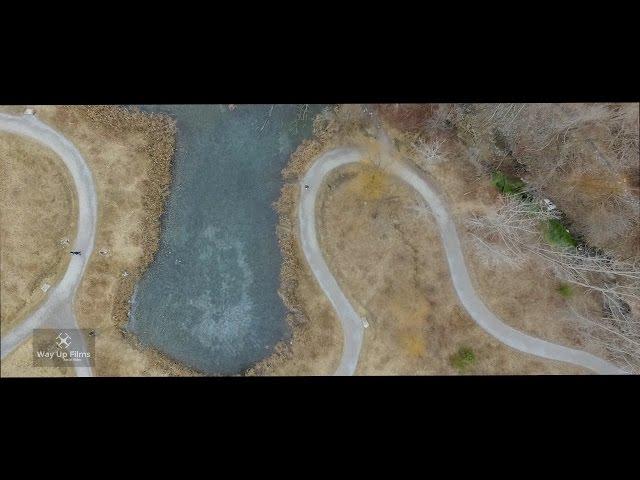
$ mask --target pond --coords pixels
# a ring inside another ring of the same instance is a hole
[[[155,260],[137,285],[127,329],[137,335],[142,342],[203,373],[214,375],[238,374],[270,355],[278,342],[290,338],[289,328],[285,320],[286,310],[278,294],[281,256],[275,231],[277,216],[272,206],[282,185],[281,170],[302,140],[311,136],[313,117],[322,109],[323,105],[310,105],[305,117],[297,105],[240,105],[232,110],[226,105],[157,105],[142,107],[147,111],[167,113],[177,120],[178,135],[171,190],[162,224],[160,248]]]

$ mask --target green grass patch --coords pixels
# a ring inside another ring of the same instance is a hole
[[[457,352],[450,357],[450,361],[452,366],[461,373],[464,373],[475,363],[476,359],[475,355],[472,349],[468,347],[460,347]]]
[[[495,171],[492,175],[492,183],[501,193],[508,194],[520,194],[525,187],[525,183],[521,180],[517,178],[508,176],[500,171]]]
[[[550,219],[547,223],[545,233],[545,238],[550,244],[563,247],[577,247],[577,242],[575,239],[562,223],[562,222],[556,219]]]
[[[556,290],[562,297],[567,298],[571,297],[573,294],[573,290],[570,285],[562,283],[564,284],[559,285]]]

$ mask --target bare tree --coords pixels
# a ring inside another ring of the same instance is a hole
[[[545,209],[543,205],[522,200],[519,196],[506,196],[497,211],[483,217],[474,217],[466,222],[472,233],[477,252],[481,257],[492,262],[519,268],[530,261],[541,261],[558,279],[601,295],[604,315],[597,317],[587,314],[581,314],[574,310],[582,332],[586,338],[606,349],[621,367],[636,372],[640,366],[640,319],[634,315],[631,305],[640,306],[640,260],[623,260],[586,247],[559,247],[546,244],[542,233],[543,223],[557,217],[557,213]]]
[[[640,267],[637,262],[616,259],[599,252],[586,252],[573,248],[557,248],[539,244],[528,247],[531,253],[546,261],[559,279],[602,294],[606,301],[616,302],[626,300],[640,300]]]
[[[413,145],[414,151],[416,152],[419,166],[424,170],[428,169],[428,167],[439,164],[446,160],[446,159],[442,151],[443,140],[439,139],[435,139],[427,141],[423,139],[418,139]]]
[[[453,104],[438,104],[433,110],[431,115],[428,118],[425,125],[425,129],[430,132],[445,132],[450,131],[459,120],[461,116],[461,110],[459,105]]]
[[[539,245],[543,240],[540,227],[541,223],[558,217],[556,211],[550,210],[541,202],[524,202],[519,196],[510,195],[501,197],[501,205],[493,212],[485,216],[474,216],[466,222],[471,231],[477,248],[487,263],[494,264],[506,263],[512,266],[521,266],[530,260],[532,246]]]
[[[624,255],[636,254],[639,249],[633,247],[640,237],[640,192],[636,179],[640,177],[639,138],[639,104],[601,104],[477,104],[473,110],[458,109],[473,130],[478,147],[499,144],[500,149],[492,154],[490,149],[484,148],[485,153],[479,160],[494,168],[502,163],[505,153],[510,155],[526,169],[524,174],[527,184],[535,186],[556,203],[571,218],[576,229],[591,243]],[[478,158],[470,162],[477,166]]]
[[[578,312],[575,308],[571,307],[576,320],[576,326],[586,340],[598,346],[608,352],[615,362],[630,373],[640,374],[640,321],[633,316],[626,303],[613,299],[606,298],[602,316],[594,319],[588,315]]]
[[[466,222],[472,234],[483,245],[498,254],[495,261],[508,259],[511,264],[523,264],[534,258],[543,259],[559,279],[617,298],[640,299],[640,261],[622,260],[606,254],[583,247],[565,247],[551,246],[545,242],[543,234],[545,222],[558,218],[557,210],[548,210],[542,202],[523,200],[520,196],[510,195],[502,198],[502,205],[494,212],[482,217],[474,216]]]

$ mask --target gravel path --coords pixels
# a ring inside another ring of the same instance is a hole
[[[38,309],[23,322],[1,338],[0,358],[4,359],[13,350],[29,338],[35,328],[78,328],[73,307],[75,293],[80,282],[94,247],[97,213],[97,200],[92,175],[85,161],[75,146],[62,135],[32,115],[15,116],[0,114],[0,130],[30,138],[52,149],[63,161],[72,175],[76,188],[79,208],[77,236],[69,250],[82,251],[82,255],[72,255],[66,272],[60,283],[49,289],[46,299]],[[92,369],[88,367],[76,367],[76,376],[92,376]]]
[[[445,251],[453,284],[461,303],[476,323],[488,333],[507,345],[520,351],[553,360],[561,361],[584,367],[601,374],[622,374],[627,373],[614,365],[589,353],[551,343],[525,334],[507,325],[487,308],[474,290],[465,262],[459,238],[453,221],[440,197],[421,175],[411,167],[401,162],[395,162],[389,166],[389,171],[412,187],[422,196],[435,218],[439,228]],[[300,183],[301,200],[299,206],[299,222],[302,249],[314,275],[336,311],[342,324],[344,341],[341,361],[335,375],[353,375],[356,369],[363,339],[364,327],[363,320],[357,314],[332,275],[324,259],[317,237],[315,212],[315,204],[318,191],[325,176],[334,169],[347,164],[358,162],[362,154],[356,149],[336,149],[323,154],[313,164]]]

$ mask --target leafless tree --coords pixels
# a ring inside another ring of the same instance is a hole
[[[589,250],[585,247],[558,247],[549,245],[544,241],[543,230],[545,222],[559,217],[556,210],[550,210],[541,202],[524,200],[517,196],[511,195],[502,198],[502,205],[492,213],[483,217],[475,216],[468,220],[467,224],[473,236],[487,247],[491,247],[498,254],[496,261],[506,258],[513,264],[523,264],[535,257],[543,260],[561,280],[612,296],[640,300],[640,261],[622,260],[603,253]]]
[[[427,141],[423,139],[419,139],[412,145],[417,155],[418,165],[425,170],[429,167],[441,163],[447,159],[443,154],[442,150],[443,140],[439,139],[435,139]]]
[[[634,317],[625,303],[615,299],[605,298],[603,311],[603,315],[595,318],[589,315],[578,312],[576,308],[571,307],[578,329],[586,340],[606,350],[617,364],[630,373],[640,374],[640,320]]]
[[[466,222],[471,231],[474,241],[479,252],[486,261],[491,264],[505,263],[514,266],[520,266],[530,260],[532,246],[539,245],[543,239],[540,227],[541,223],[557,217],[557,213],[548,209],[542,202],[525,202],[517,196],[510,195],[501,198],[501,205],[493,212],[485,216],[474,216]]]
[[[455,104],[438,104],[434,109],[432,113],[428,118],[425,125],[426,132],[443,132],[450,131],[460,118],[461,114],[460,106]]]
[[[479,104],[464,114],[466,122],[471,125],[480,149],[483,145],[504,144],[498,155],[484,155],[479,159],[495,168],[504,153],[510,153],[518,162],[526,167],[525,181],[542,191],[572,218],[575,226],[589,242],[626,255],[634,242],[619,242],[620,238],[637,238],[640,231],[640,193],[637,182],[640,166],[639,149],[639,104],[601,104]],[[477,159],[469,162],[477,165]]]
[[[491,262],[518,268],[531,261],[540,261],[561,281],[582,287],[586,290],[601,295],[604,315],[582,314],[574,310],[582,332],[586,338],[606,349],[621,367],[636,372],[640,366],[640,319],[634,314],[630,305],[640,306],[640,260],[624,260],[584,247],[562,247],[552,246],[545,242],[542,234],[544,222],[557,217],[555,211],[548,211],[542,204],[525,201],[516,196],[508,196],[503,199],[503,204],[493,213],[483,217],[475,216],[467,222],[472,234],[478,255],[482,258]]]
[[[573,248],[558,248],[537,244],[529,247],[530,252],[546,261],[553,270],[558,278],[566,282],[581,286],[589,290],[600,292],[609,301],[640,300],[640,265],[636,262],[616,259],[598,252],[586,252]]]

